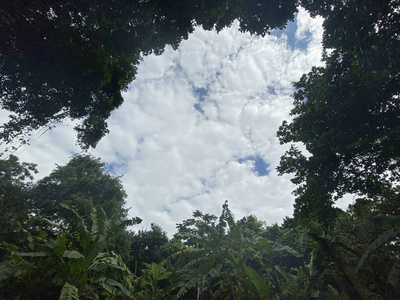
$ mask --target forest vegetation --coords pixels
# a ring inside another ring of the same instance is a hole
[[[225,201],[219,216],[197,210],[189,220],[177,220],[177,231],[171,239],[159,225],[133,232],[129,228],[141,223],[140,217],[129,219],[125,192],[120,179],[106,172],[102,161],[89,155],[75,155],[65,166],[58,166],[47,176],[35,182],[36,165],[20,161],[15,155],[4,152],[0,164],[0,299],[318,299],[400,299],[400,46],[400,0],[342,0],[205,1],[116,1],[18,1],[6,0],[0,3],[0,106],[11,113],[10,121],[1,127],[0,140],[6,145],[16,141],[22,144],[29,143],[29,133],[39,128],[51,128],[66,118],[82,121],[76,128],[78,141],[84,150],[94,146],[108,132],[106,119],[123,101],[121,93],[135,77],[137,67],[142,57],[151,53],[161,54],[167,44],[175,48],[198,26],[219,31],[238,18],[241,31],[264,35],[276,28],[282,28],[293,18],[299,4],[312,15],[324,17],[323,66],[314,68],[295,83],[294,104],[289,122],[283,120],[276,132],[281,144],[290,144],[290,149],[283,154],[277,170],[279,174],[293,174],[292,182],[296,185],[293,217],[284,219],[282,224],[267,224],[253,215],[236,218]],[[335,202],[346,194],[354,194],[354,203],[345,211],[335,207]],[[306,154],[296,147],[299,142],[305,144]]]

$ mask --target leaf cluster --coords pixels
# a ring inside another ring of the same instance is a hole
[[[108,133],[107,120],[113,110],[119,107],[123,102],[122,93],[135,78],[138,65],[143,56],[151,54],[161,54],[166,46],[171,45],[175,50],[182,39],[187,39],[197,25],[209,30],[216,28],[217,32],[232,24],[235,19],[239,19],[241,30],[264,35],[272,29],[284,27],[287,22],[292,19],[296,10],[296,0],[274,1],[207,0],[185,1],[126,1],[114,0],[105,2],[97,0],[83,1],[22,1],[4,0],[0,5],[0,90],[0,106],[11,113],[9,121],[2,126],[0,133],[0,140],[7,144],[17,140],[23,144],[29,142],[29,136],[32,131],[42,128],[50,129],[67,118],[80,121],[75,128],[80,146],[84,149],[95,146],[102,137]]]

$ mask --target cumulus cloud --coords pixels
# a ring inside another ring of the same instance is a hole
[[[300,10],[292,33],[298,41],[306,39],[306,47],[300,48],[291,46],[286,32],[262,37],[239,32],[237,23],[219,33],[198,29],[175,51],[168,46],[162,56],[146,56],[138,68],[138,76],[124,95],[125,102],[109,119],[110,132],[91,153],[105,161],[114,175],[123,175],[122,180],[128,195],[127,201],[132,216],[139,216],[144,219],[143,226],[149,227],[150,223],[158,223],[171,235],[175,230],[175,224],[190,217],[194,210],[219,214],[226,199],[237,218],[253,213],[268,223],[281,222],[284,217],[292,214],[293,197],[290,192],[294,189],[288,176],[278,177],[275,169],[286,147],[280,145],[276,137],[276,132],[283,119],[287,119],[292,105],[292,82],[297,80],[314,65],[320,64],[322,28],[320,19],[312,19],[304,10]],[[43,135],[30,146],[20,150],[17,154],[24,160],[38,163],[43,177],[48,174],[55,164],[64,164],[72,154],[77,151],[72,125],[67,124]],[[256,158],[267,165],[268,173],[261,177],[256,168]]]

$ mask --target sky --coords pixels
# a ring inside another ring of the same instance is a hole
[[[162,56],[151,55],[144,58],[138,68],[137,78],[124,93],[124,104],[113,113],[108,121],[110,133],[89,153],[107,163],[106,170],[115,176],[120,176],[127,194],[127,205],[130,216],[139,216],[144,222],[135,229],[150,228],[151,223],[159,224],[170,236],[176,231],[176,224],[190,217],[195,210],[220,215],[223,203],[228,200],[229,206],[237,219],[252,213],[269,224],[281,223],[285,216],[292,216],[294,197],[291,193],[294,189],[290,175],[278,176],[275,170],[288,145],[280,145],[276,133],[283,120],[290,120],[289,113],[292,107],[292,84],[315,65],[321,65],[322,19],[311,17],[301,8],[296,18],[286,29],[263,37],[239,32],[237,23],[218,33],[197,28],[180,46],[176,51],[167,46]],[[29,146],[22,147],[15,153],[21,160],[38,164],[39,178],[46,176],[58,165],[65,165],[73,154],[82,152],[77,145],[73,122],[67,121],[48,132],[36,131]]]

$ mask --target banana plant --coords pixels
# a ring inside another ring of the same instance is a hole
[[[178,225],[179,230],[176,237],[181,239],[187,243],[187,248],[173,256],[176,261],[175,266],[180,279],[186,283],[182,287],[180,295],[189,291],[195,298],[202,299],[205,297],[210,297],[214,299],[254,299],[256,293],[246,272],[246,261],[252,259],[255,252],[251,248],[252,245],[256,244],[258,239],[253,236],[249,237],[244,236],[242,227],[235,221],[232,213],[229,209],[227,202],[224,203],[220,218],[196,211],[193,219],[189,219]],[[195,296],[194,290],[198,290]]]
[[[390,284],[396,293],[400,294],[400,259],[399,255],[400,251],[400,245],[399,241],[400,235],[400,216],[386,216],[369,219],[354,227],[350,233],[355,237],[363,235],[369,236],[369,241],[364,248],[361,256],[359,259],[356,269],[360,273],[363,269],[374,268],[376,272],[383,271],[375,267],[377,263],[373,264],[373,261],[379,261],[384,265],[391,264],[390,270],[386,270],[385,275],[387,284]]]
[[[92,224],[86,224],[81,216],[72,208],[67,205],[63,205],[64,208],[70,210],[73,215],[69,221],[69,227],[65,228],[61,226],[55,227],[54,236],[50,236],[46,233],[41,231],[39,235],[33,235],[19,226],[19,230],[25,234],[26,240],[26,251],[22,251],[16,246],[3,242],[1,246],[10,252],[10,258],[8,262],[0,264],[0,279],[7,279],[7,283],[16,286],[15,292],[23,299],[32,299],[36,297],[43,299],[49,298],[74,299],[81,297],[99,297],[109,299],[132,298],[133,277],[119,255],[107,250],[111,237],[127,226],[139,223],[140,219],[125,220],[121,221],[113,217],[108,219],[102,208],[93,208],[90,220]]]
[[[146,264],[146,268],[142,270],[141,275],[135,279],[134,294],[136,299],[141,300],[154,300],[173,299],[177,299],[176,295],[178,290],[178,286],[173,282],[173,278],[174,270],[172,266],[168,261],[165,260],[157,264],[157,263]]]

